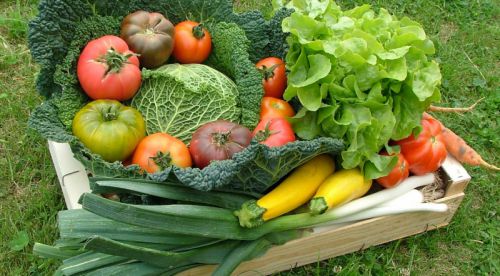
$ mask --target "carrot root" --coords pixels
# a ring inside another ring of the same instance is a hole
[[[500,168],[488,163],[485,161],[481,159],[481,161],[480,165],[486,168],[493,170],[500,171]]]
[[[483,99],[484,101],[484,97],[475,102],[474,104],[468,107],[455,108],[447,107],[435,106],[431,105],[428,109],[428,111],[437,112],[442,112],[459,113],[463,113],[472,111]]]
[[[497,167],[484,161],[480,155],[459,136],[451,130],[446,127],[438,120],[434,118],[429,114],[424,112],[423,118],[429,118],[433,119],[437,121],[441,124],[442,128],[442,133],[443,141],[448,152],[460,162],[466,164],[474,166],[482,166],[489,169],[499,171],[500,169]]]

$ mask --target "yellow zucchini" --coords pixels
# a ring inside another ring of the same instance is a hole
[[[355,168],[356,169],[341,170],[331,175],[321,184],[309,205],[310,213],[315,215],[324,213],[327,209],[343,204],[358,198],[367,193],[371,186],[372,182],[370,179],[365,179],[363,175],[359,169]]]
[[[238,216],[241,227],[255,227],[262,224],[263,222],[279,216],[293,210],[307,202],[313,196],[320,185],[326,178],[334,172],[335,168],[334,161],[330,156],[325,154],[316,157],[297,168],[275,188],[270,192],[258,200],[250,200],[244,203],[239,211],[235,211],[235,215]]]

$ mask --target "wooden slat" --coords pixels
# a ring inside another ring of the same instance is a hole
[[[448,179],[447,188],[445,193],[445,197],[446,197],[458,194],[463,193],[471,179],[471,177],[462,165],[454,158],[450,154],[448,156],[442,165],[442,169],[446,175]]]
[[[451,220],[465,194],[461,193],[435,201],[448,204],[449,210],[444,213],[421,212],[376,218],[363,221],[339,228],[315,234],[289,242],[285,245],[273,247],[262,257],[241,264],[232,275],[266,275],[276,272],[285,270],[356,251],[372,246],[403,238],[447,225]],[[216,266],[201,266],[179,274],[186,276],[210,275]]]

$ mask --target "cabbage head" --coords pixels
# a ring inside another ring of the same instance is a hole
[[[192,133],[200,126],[208,122],[223,119],[238,123],[241,116],[241,109],[239,105],[239,96],[236,84],[227,76],[208,66],[201,64],[168,64],[154,70],[142,70],[143,82],[141,88],[130,104],[141,112],[146,122],[148,134],[159,132],[167,133],[187,143],[191,140]]]

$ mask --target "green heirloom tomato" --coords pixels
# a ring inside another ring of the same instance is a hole
[[[104,160],[111,162],[124,160],[132,154],[135,148],[141,139],[145,137],[145,123],[142,116],[136,109],[126,106],[115,100],[96,100],[83,107],[74,117],[72,126],[74,135],[88,148],[93,152],[102,156]]]

